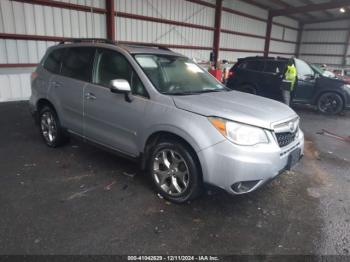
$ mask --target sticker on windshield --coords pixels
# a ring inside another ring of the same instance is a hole
[[[195,64],[191,63],[185,63],[187,67],[188,70],[194,73],[203,73],[203,71],[200,67]]]
[[[157,64],[152,57],[141,56],[137,56],[136,59],[138,61],[142,68],[149,68],[151,69],[158,68],[158,65]]]

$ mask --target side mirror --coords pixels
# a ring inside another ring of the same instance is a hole
[[[131,89],[130,85],[128,81],[124,79],[114,79],[116,80],[111,80],[110,85],[110,90],[112,93],[123,94],[124,94],[125,98],[126,101],[130,103],[131,101],[132,103]]]
[[[112,93],[129,93],[131,92],[131,88],[129,82],[127,80],[121,79],[114,79],[116,80],[111,80],[110,85],[110,89]]]

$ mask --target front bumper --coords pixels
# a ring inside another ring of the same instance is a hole
[[[202,166],[204,182],[221,188],[232,194],[239,194],[252,192],[287,169],[289,156],[292,151],[299,149],[302,157],[304,150],[304,135],[301,129],[294,141],[286,147],[280,148],[277,143],[272,133],[268,135],[271,142],[268,144],[261,144],[254,146],[239,146],[234,144],[227,140],[205,149],[199,152],[198,156]],[[244,190],[238,190],[241,185]]]

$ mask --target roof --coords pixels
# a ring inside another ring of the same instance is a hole
[[[78,38],[74,39],[67,39],[60,42],[58,46],[68,46],[66,45],[73,46],[91,46],[100,47],[113,46],[121,48],[131,54],[158,54],[178,56],[184,56],[180,54],[175,52],[174,52],[160,44],[155,44],[145,43],[145,45],[134,45],[122,43],[120,44],[107,39],[97,38]]]

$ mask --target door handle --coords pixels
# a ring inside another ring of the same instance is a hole
[[[86,93],[85,96],[85,98],[88,100],[95,100],[96,98],[96,96],[92,93],[88,92],[90,93]]]
[[[53,87],[57,88],[62,86],[61,85],[61,84],[55,81],[52,82]]]

